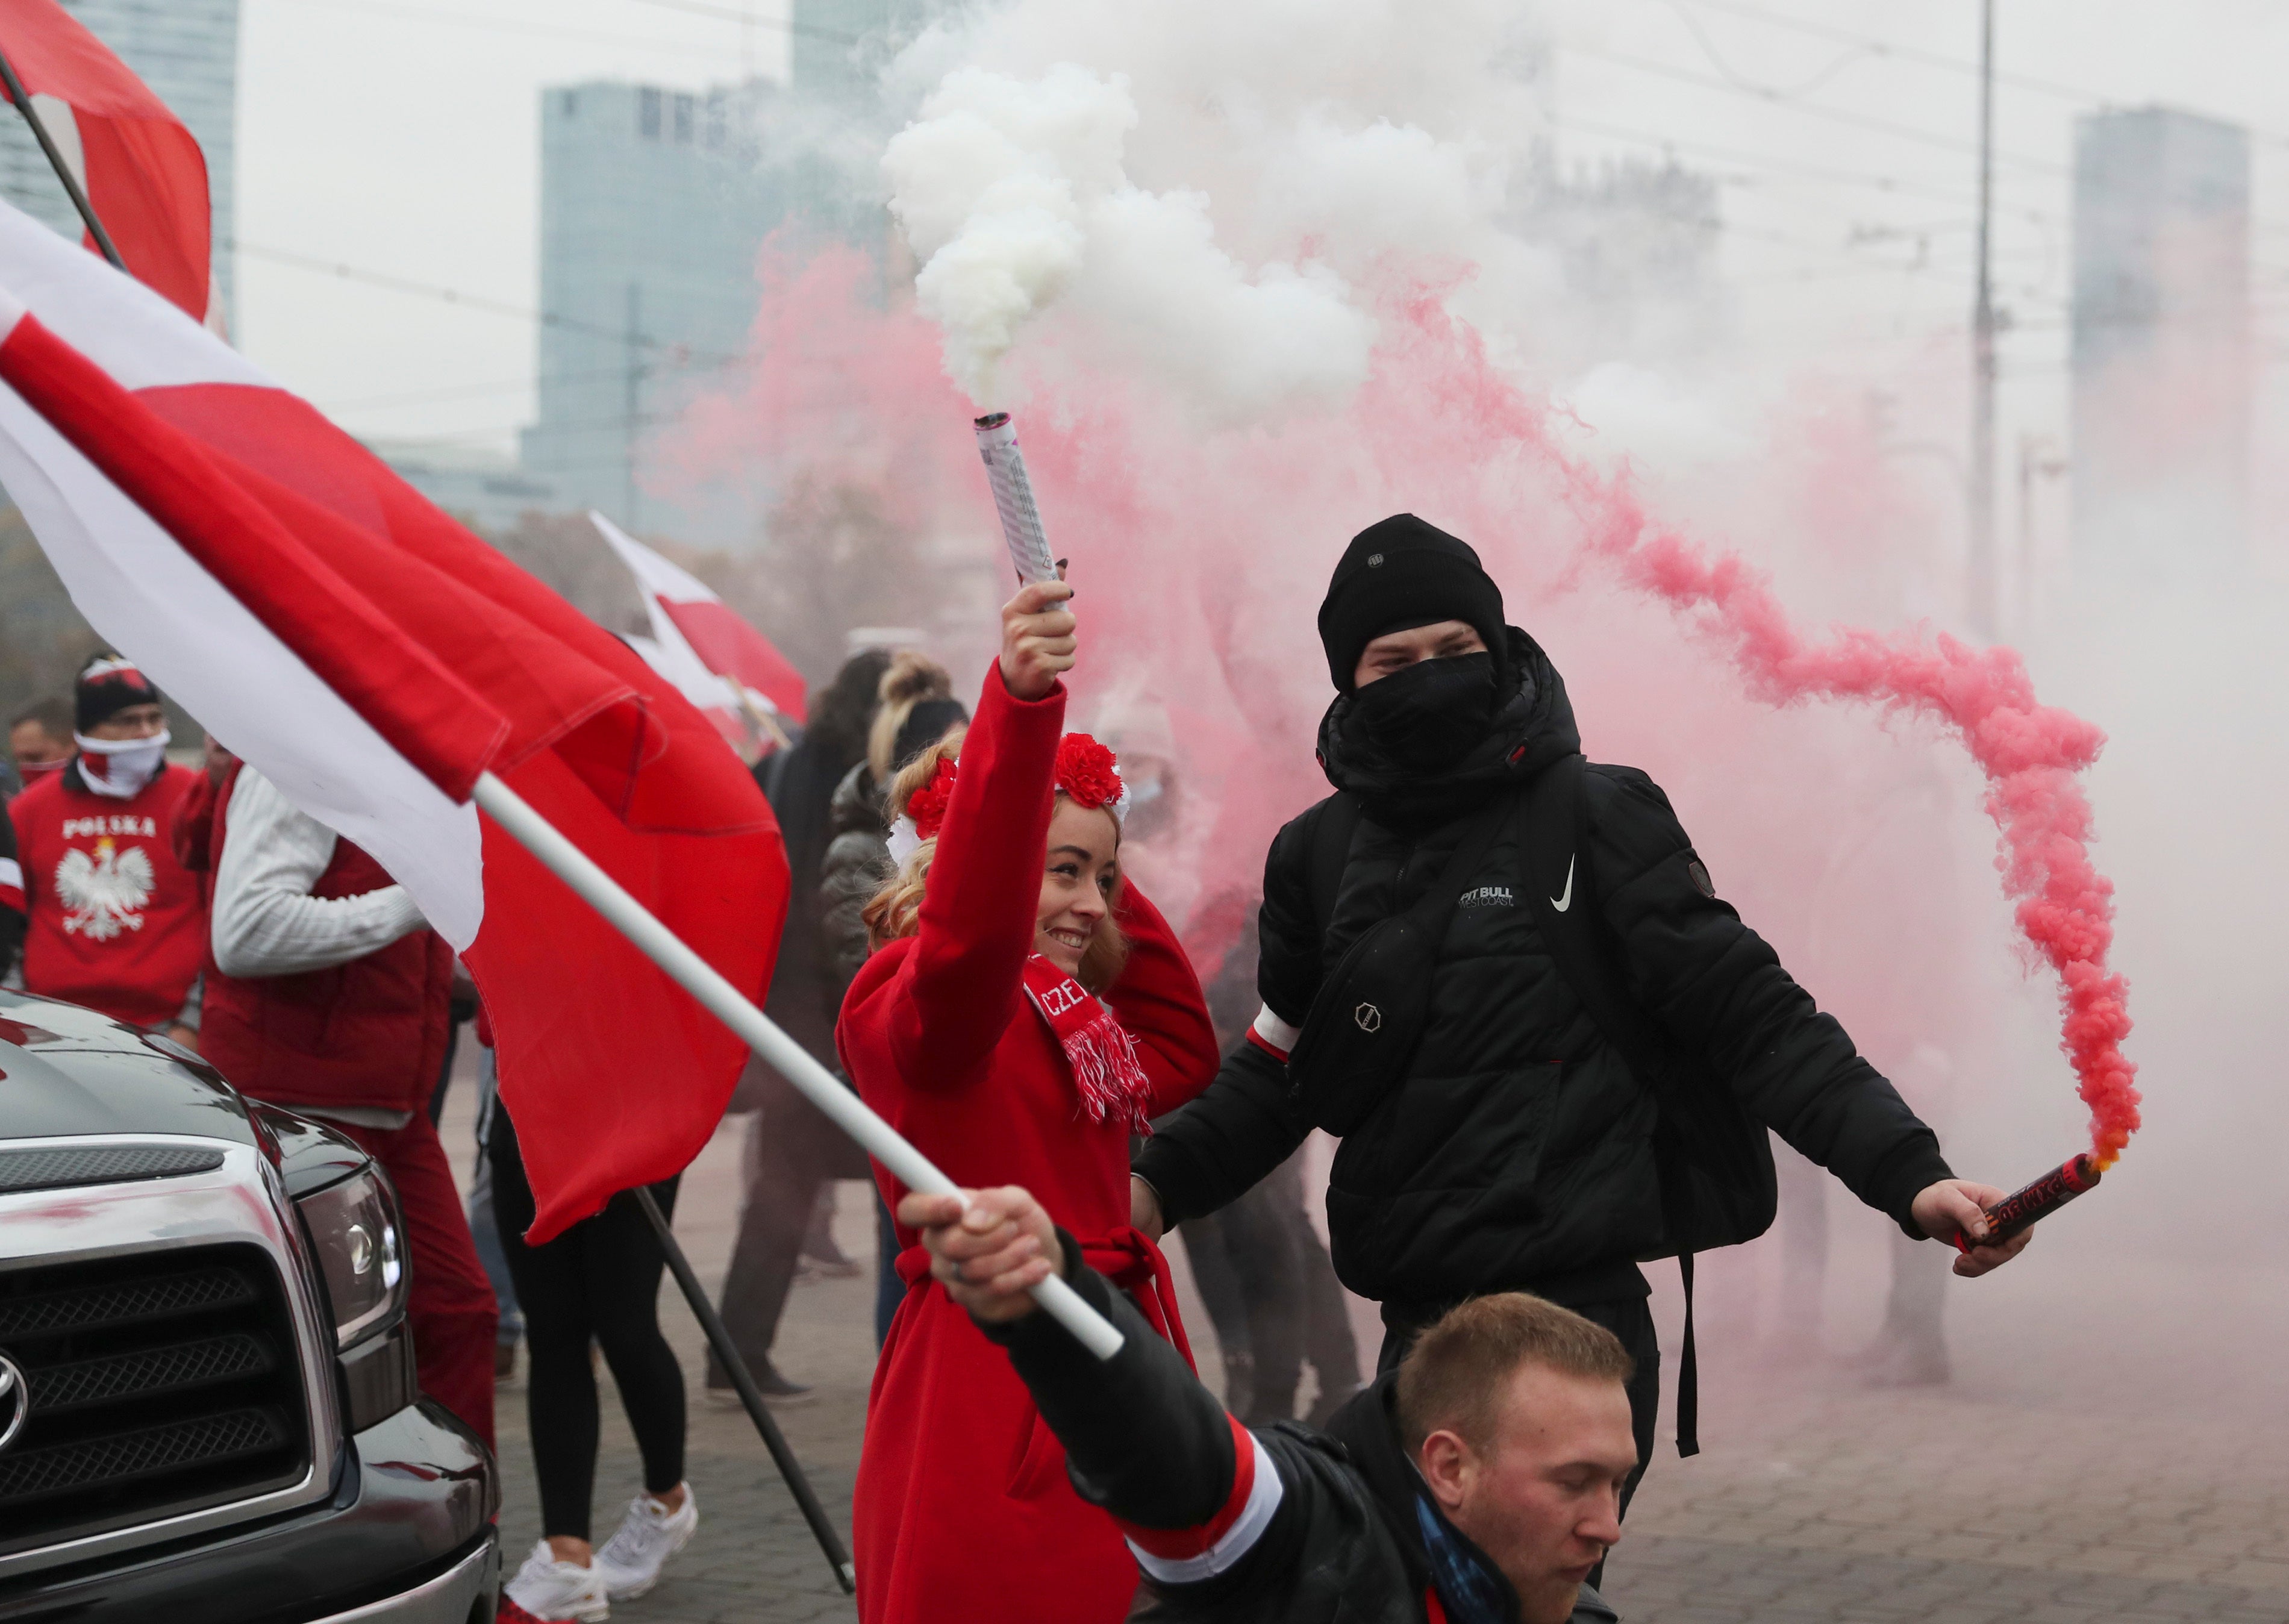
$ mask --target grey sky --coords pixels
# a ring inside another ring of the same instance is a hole
[[[745,0],[754,26],[730,20],[743,0],[245,0],[241,88],[241,339],[250,354],[357,431],[502,444],[530,413],[534,338],[530,322],[314,271],[267,257],[281,251],[530,309],[535,302],[536,90],[548,84],[608,76],[691,87],[785,69],[785,0]],[[1975,102],[1972,76],[1917,55],[1969,61],[1976,52],[1977,0],[1931,0],[1911,6],[1842,0],[1570,0],[1551,7],[1561,149],[1570,159],[1674,147],[1679,161],[1720,175],[1738,341],[1762,362],[1883,372],[1944,354],[1962,330],[1968,302]],[[2289,52],[2289,9],[2250,0],[2001,0],[1998,51],[2006,79],[1998,94],[2000,295],[2021,325],[2005,345],[2007,422],[2055,429],[2061,410],[2071,115],[2078,107],[2164,101],[2253,124],[2260,219],[2253,246],[2259,311],[2269,322],[2289,277],[2289,219],[2268,214],[2289,139],[2278,85]]]

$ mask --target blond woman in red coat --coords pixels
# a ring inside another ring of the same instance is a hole
[[[1026,586],[1003,610],[1004,643],[965,738],[927,752],[893,786],[894,848],[902,867],[866,912],[879,946],[849,988],[836,1035],[848,1073],[865,1101],[962,1186],[1025,1185],[1180,1349],[1186,1347],[1160,1253],[1129,1223],[1129,1136],[1206,1087],[1217,1064],[1216,1044],[1197,980],[1160,913],[1119,874],[1121,784],[1109,751],[1062,729],[1075,626],[1061,582]],[[1111,1520],[1072,1490],[1059,1446],[1004,1357],[930,1278],[918,1236],[901,1228],[900,1273],[909,1285],[876,1366],[853,1506],[854,1548],[863,1624],[1002,1624],[1019,1619],[1111,1624],[1126,1616],[1137,1570]],[[906,1190],[877,1164],[875,1179],[893,1210]]]

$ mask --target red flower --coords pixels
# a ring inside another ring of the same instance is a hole
[[[1113,752],[1088,734],[1065,734],[1060,741],[1056,760],[1055,786],[1078,805],[1092,808],[1109,806],[1119,800],[1124,791]]]
[[[913,823],[918,838],[933,839],[938,834],[947,810],[956,776],[955,760],[952,756],[940,757],[931,781],[913,792],[905,804],[905,815]]]

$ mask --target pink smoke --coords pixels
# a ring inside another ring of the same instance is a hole
[[[2060,979],[2064,1049],[2092,1115],[2094,1152],[2110,1166],[2139,1124],[2124,977],[2109,969],[2113,888],[2090,860],[2092,816],[2079,777],[2104,744],[2098,728],[2038,699],[2020,656],[1918,630],[1886,634],[1846,626],[1815,642],[1792,625],[1766,573],[1735,553],[1699,546],[1654,520],[1632,476],[1604,474],[1567,443],[1572,420],[1489,361],[1474,330],[1447,314],[1451,283],[1412,285],[1389,299],[1371,380],[1339,413],[1247,428],[1204,427],[1125,380],[1087,368],[1052,322],[1036,333],[1016,410],[1055,549],[1072,554],[1089,651],[1074,687],[1082,726],[1095,697],[1127,680],[1162,685],[1196,792],[1219,809],[1198,844],[1203,931],[1212,931],[1258,872],[1272,832],[1320,792],[1309,747],[1328,682],[1308,610],[1341,538],[1393,509],[1414,510],[1472,541],[1506,586],[1529,577],[1551,599],[1593,569],[1666,605],[1738,671],[1753,698],[1776,707],[1813,697],[1851,699],[1937,721],[1960,739],[1986,779],[1986,808],[2001,833],[1997,867],[2026,942]],[[855,256],[800,265],[772,252],[746,381],[696,406],[672,443],[686,480],[771,479],[820,462],[879,478],[898,503],[973,538],[978,561],[1001,572],[990,499],[969,443],[966,404],[937,372],[936,333],[899,301],[878,307]]]
[[[2092,812],[2078,775],[2095,760],[2105,737],[2093,724],[2038,700],[2022,657],[2010,648],[1974,649],[1951,637],[1838,628],[1828,642],[1812,643],[1790,622],[1766,576],[1731,554],[1714,554],[1650,523],[1627,482],[1581,478],[1576,494],[1591,523],[1590,549],[1633,586],[1658,597],[1724,644],[1756,697],[1778,705],[1813,697],[1854,699],[1936,718],[1960,739],[1989,783],[1985,806],[2002,834],[1997,866],[2026,940],[2061,979],[2062,1042],[2092,1116],[2093,1150],[2102,1166],[2111,1166],[2141,1122],[2133,1068],[2119,1049],[2130,1029],[2126,977],[2106,967],[2113,934],[2113,888],[2089,856]]]

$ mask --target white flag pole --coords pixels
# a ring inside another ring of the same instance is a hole
[[[475,782],[475,802],[809,1099],[817,1107],[909,1189],[925,1193],[958,1194],[958,1186],[750,1001],[495,775],[486,771]],[[1099,1359],[1110,1359],[1123,1346],[1122,1333],[1086,1303],[1063,1279],[1053,1276],[1032,1291],[1036,1302]]]

